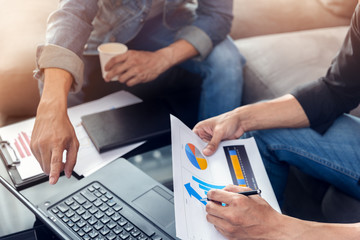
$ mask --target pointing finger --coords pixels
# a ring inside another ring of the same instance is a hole
[[[58,149],[53,149],[53,151],[51,157],[50,171],[49,182],[51,184],[56,184],[57,180],[58,181],[60,174],[60,173],[64,168],[64,164],[62,161],[62,150]]]

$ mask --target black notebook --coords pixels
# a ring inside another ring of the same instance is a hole
[[[130,144],[146,140],[170,132],[170,113],[167,107],[160,101],[148,101],[124,107],[82,116],[82,124],[96,148],[101,153],[116,148]]]

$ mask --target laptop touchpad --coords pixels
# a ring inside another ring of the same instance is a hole
[[[167,227],[174,222],[175,218],[174,213],[174,204],[171,202],[174,197],[162,190],[161,195],[158,191],[162,189],[158,186],[148,191],[133,201],[134,205],[135,204],[143,211],[164,227]]]

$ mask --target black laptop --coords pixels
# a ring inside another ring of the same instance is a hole
[[[61,239],[117,239],[139,240],[144,239],[148,240],[153,239],[175,239],[175,222],[173,198],[173,193],[169,190],[124,159],[117,159],[90,176],[83,179],[72,185],[67,189],[59,194],[48,198],[37,207],[32,204],[9,184],[5,180],[0,177],[0,182],[28,208]]]

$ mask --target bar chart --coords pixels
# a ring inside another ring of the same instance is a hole
[[[16,151],[19,157],[22,158],[31,157],[32,155],[30,148],[30,139],[29,134],[26,133],[22,131],[21,132],[17,134],[17,136],[13,141]]]
[[[227,146],[223,147],[227,160],[230,172],[233,180],[233,184],[238,185],[244,187],[248,187],[252,189],[258,189],[258,187],[254,175],[253,171],[251,166],[244,146],[242,145],[238,145],[234,146]]]

